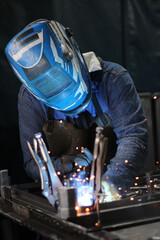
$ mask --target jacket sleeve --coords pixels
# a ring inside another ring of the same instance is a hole
[[[19,92],[18,99],[19,124],[20,139],[23,155],[24,163],[24,167],[27,174],[29,176],[35,180],[39,180],[40,177],[38,168],[30,153],[27,145],[27,141],[30,142],[30,143],[33,148],[33,138],[36,133],[41,132],[43,137],[44,138],[45,138],[44,133],[43,135],[42,128],[44,123],[47,119],[47,111],[45,106],[39,101],[22,85]]]
[[[109,110],[112,120],[115,132],[117,136],[117,150],[116,154],[113,159],[111,159],[106,171],[102,178],[104,180],[106,180],[114,184],[117,189],[122,189],[122,192],[126,190],[133,184],[138,173],[140,169],[143,165],[146,157],[147,151],[148,138],[147,129],[147,123],[145,114],[143,109],[141,103],[139,96],[136,90],[132,79],[127,71],[123,70],[118,73],[112,71],[109,76],[105,75],[103,79],[101,88],[103,89],[105,97],[103,101],[107,101]],[[106,76],[109,79],[106,83]]]

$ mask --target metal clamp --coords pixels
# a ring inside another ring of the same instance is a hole
[[[32,148],[29,142],[27,142],[28,146],[29,149],[39,169],[41,181],[41,185],[42,193],[48,200],[51,204],[51,205],[56,206],[56,205],[58,201],[58,188],[62,187],[63,186],[53,166],[51,159],[49,155],[45,144],[42,138],[42,137],[41,133],[36,133],[34,139],[33,138],[34,151]],[[39,157],[38,152],[39,149],[40,151],[41,157]]]
[[[90,179],[89,184],[90,186],[93,190],[93,202],[94,208],[96,208],[98,220],[98,225],[100,226],[101,222],[100,224],[99,204],[99,196],[102,195],[107,195],[102,193],[101,192],[101,181],[102,167],[104,163],[106,156],[107,150],[108,138],[104,137],[103,132],[103,127],[97,127],[96,130],[96,136],[94,145],[93,158],[91,169]]]
[[[101,187],[101,181],[102,167],[104,163],[106,157],[107,149],[108,138],[104,137],[103,133],[103,127],[97,127],[96,130],[96,136],[94,145],[93,158],[91,170],[89,185],[93,188],[93,192],[98,195],[99,193],[100,195]]]

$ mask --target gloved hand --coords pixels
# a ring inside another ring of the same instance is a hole
[[[92,161],[93,156],[91,152],[87,149],[83,149],[82,152],[82,153],[75,155],[65,155],[61,156],[62,161],[63,163],[62,167],[63,171],[69,173],[67,172],[71,172],[73,168],[77,166],[77,167],[79,166],[86,167],[90,165]]]
[[[100,202],[101,203],[114,201],[119,200],[122,198],[112,183],[111,185],[110,183],[106,181],[102,181],[101,183],[101,187],[102,193],[104,193],[107,195],[105,196],[100,196],[99,200]]]
[[[91,164],[93,157],[92,153],[87,149],[83,149],[81,154],[78,154],[76,158],[74,160],[75,165],[82,166],[86,167]]]
[[[54,168],[56,172],[62,172],[62,165],[63,167],[62,159],[61,158],[51,157],[52,163]]]

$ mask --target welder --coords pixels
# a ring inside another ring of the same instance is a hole
[[[138,94],[135,87],[132,79],[127,70],[118,64],[112,62],[104,61],[93,52],[81,53],[72,31],[56,21],[52,21],[44,19],[40,19],[28,25],[10,41],[6,47],[5,51],[10,64],[18,78],[22,83],[18,97],[19,124],[20,138],[24,159],[24,166],[28,175],[35,180],[39,180],[39,172],[36,164],[32,158],[27,146],[27,140],[31,143],[35,133],[41,132],[51,153],[52,161],[56,171],[63,175],[72,172],[76,164],[83,167],[89,167],[92,161],[92,154],[94,139],[95,126],[101,126],[109,132],[112,130],[112,137],[115,141],[110,141],[115,147],[108,156],[104,164],[102,179],[102,185],[103,191],[111,194],[120,193],[125,193],[134,182],[136,176],[143,165],[147,154],[147,123],[145,114]],[[82,145],[84,149],[82,154],[81,151]]]

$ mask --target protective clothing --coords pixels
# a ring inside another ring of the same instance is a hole
[[[30,24],[11,40],[6,47],[5,52],[14,71],[17,76],[31,93],[37,98],[50,107],[68,114],[76,114],[84,110],[89,103],[91,98],[91,89],[90,76],[83,57],[70,29],[69,28],[65,28],[59,23],[55,21],[39,20]]]
[[[89,128],[90,129],[80,129],[74,126],[71,122],[68,121],[58,120],[53,119],[46,122],[43,127],[43,131],[47,140],[48,147],[51,153],[51,156],[55,156],[59,157],[62,155],[75,155],[81,152],[81,148],[89,148],[91,151],[92,143],[94,142],[95,128],[94,126]]]
[[[116,155],[111,157],[110,163],[108,165],[102,178],[104,182],[108,180],[113,183],[116,188],[120,187],[124,190],[128,189],[133,184],[138,173],[144,162],[147,152],[147,124],[146,117],[143,110],[141,102],[134,86],[133,81],[126,69],[117,64],[108,62],[105,61],[101,77],[98,81],[92,81],[92,91],[95,93],[103,112],[107,113],[111,118],[117,138],[117,148]],[[20,138],[24,156],[24,166],[28,175],[35,179],[37,177],[34,170],[34,166],[32,167],[34,163],[26,146],[26,141],[32,142],[32,136],[34,136],[35,132],[41,132],[44,124],[48,119],[48,107],[40,101],[39,101],[31,94],[27,90],[24,86],[22,86],[19,93],[18,110],[19,108],[19,116]],[[96,110],[91,100],[85,111],[78,115],[69,116],[59,111],[53,110],[53,118],[56,120],[61,120],[65,121],[69,118],[76,127],[85,129],[89,127],[92,120],[86,114],[87,110],[92,117],[96,117]]]

